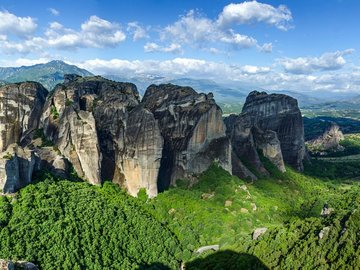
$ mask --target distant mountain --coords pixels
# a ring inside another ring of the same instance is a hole
[[[48,90],[52,90],[55,85],[63,81],[63,74],[77,74],[81,76],[89,76],[94,75],[88,71],[84,69],[79,68],[74,65],[70,65],[58,60],[55,60],[45,64],[39,64],[31,66],[14,67],[10,67],[0,68],[0,86],[3,81],[13,83],[17,82],[30,81],[35,81],[40,83],[44,85]]]

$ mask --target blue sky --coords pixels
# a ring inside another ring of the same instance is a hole
[[[360,65],[359,56],[360,18],[360,2],[355,0],[231,1],[216,0],[210,1],[189,0],[179,1],[150,0],[116,1],[104,0],[56,1],[0,0],[0,66],[28,65],[59,59],[86,68],[95,73],[128,76],[159,75],[169,77],[185,77],[204,78],[235,85],[247,84],[268,89],[282,89],[304,91],[360,91]]]

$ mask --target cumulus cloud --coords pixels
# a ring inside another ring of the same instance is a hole
[[[146,29],[143,27],[137,22],[131,22],[129,23],[128,24],[127,31],[131,33],[133,37],[133,40],[136,41],[140,39],[147,38],[148,36]]]
[[[280,63],[286,72],[297,74],[309,74],[318,71],[338,70],[342,68],[346,63],[344,56],[349,55],[355,51],[352,49],[344,50],[344,51],[328,52],[323,54],[319,57],[308,57],[290,58],[286,58],[279,60]]]
[[[151,42],[150,43],[146,43],[144,46],[144,51],[147,52],[164,52],[180,54],[184,52],[183,51],[180,44],[173,43],[166,47],[158,45],[158,44]]]
[[[260,3],[256,1],[245,1],[245,2],[237,4],[232,3],[224,7],[218,18],[217,23],[223,27],[234,24],[245,24],[262,22],[276,27],[282,30],[287,30],[290,26],[289,24],[292,20],[292,15],[290,10],[286,6],[282,5],[278,6],[277,8],[267,4]]]
[[[37,26],[36,21],[34,18],[28,17],[19,17],[5,10],[6,11],[0,11],[0,34],[12,35],[21,36],[25,36],[31,34],[36,30]]]
[[[130,61],[119,59],[106,60],[98,59],[89,60],[79,63],[73,63],[98,74],[111,74],[127,76],[131,77],[135,75],[146,75],[153,74],[168,77],[184,77],[207,78],[217,80],[226,81],[241,80],[245,77],[258,74],[265,74],[270,72],[270,67],[231,65],[222,63],[190,58],[173,58],[175,59],[162,61],[150,60],[139,61],[141,60]]]
[[[61,15],[60,14],[60,13],[57,9],[53,8],[50,8],[48,9],[51,14],[55,16]]]
[[[211,43],[213,45],[217,44],[218,42],[229,45],[234,49],[241,49],[254,47],[259,49],[260,51],[271,52],[269,43],[260,46],[255,38],[235,32],[234,30],[230,28],[226,29],[220,28],[218,23],[192,10],[183,16],[182,16],[174,23],[165,27],[161,32],[160,36],[162,41],[167,41],[169,40],[174,43],[183,44],[187,44],[193,46],[197,46],[201,48],[206,47]],[[214,46],[210,47],[214,49]]]
[[[317,75],[301,74],[295,74],[279,71],[276,67],[270,66],[236,65],[190,58],[173,58],[175,59],[161,61],[149,60],[140,61],[140,60],[131,61],[119,59],[106,60],[98,59],[89,60],[79,63],[73,63],[96,74],[106,74],[119,75],[130,78],[135,76],[150,75],[154,75],[163,76],[169,78],[178,78],[187,77],[197,79],[207,78],[218,82],[241,86],[248,85],[260,88],[279,91],[284,90],[290,90],[302,92],[307,91],[330,91],[337,92],[360,91],[360,69],[355,69],[351,72],[330,71],[326,73]]]
[[[119,24],[110,22],[95,16],[91,16],[88,20],[81,24],[81,30],[76,30],[68,28],[57,22],[50,23],[43,36],[26,37],[22,42],[12,41],[4,37],[0,39],[0,50],[5,53],[11,54],[12,53],[18,53],[25,54],[36,51],[40,52],[50,48],[63,49],[67,49],[71,50],[79,48],[97,48],[114,47],[125,40],[126,36],[124,32],[122,32]]]

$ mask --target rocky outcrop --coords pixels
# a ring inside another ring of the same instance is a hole
[[[196,93],[192,88],[176,86],[171,84],[163,85],[152,85],[148,87],[145,94],[141,105],[153,113],[154,117],[158,120],[160,129],[164,142],[158,180],[158,186],[160,190],[164,190],[171,185],[175,185],[177,179],[184,178],[193,174],[197,174],[202,172],[210,166],[212,162],[216,161],[224,168],[231,172],[231,154],[230,143],[225,133],[225,126],[222,119],[222,111],[216,104],[213,98],[212,94],[205,95]]]
[[[47,91],[41,84],[33,82],[25,82],[23,83],[11,84],[0,87],[0,152],[5,151],[10,144],[19,143],[26,139],[28,133],[38,128],[40,118],[47,94]]]
[[[248,96],[244,105],[242,113],[246,115],[250,118],[253,125],[264,131],[271,130],[276,132],[281,145],[281,149],[285,164],[286,163],[298,170],[303,170],[303,160],[305,157],[306,150],[304,140],[304,131],[302,117],[300,110],[298,106],[297,100],[289,96],[281,94],[272,94],[270,95],[264,92],[253,91]]]
[[[241,115],[233,115],[225,119],[227,127],[227,133],[230,138],[232,143],[233,157],[232,161],[233,167],[233,174],[243,177],[253,177],[239,165],[245,163],[258,173],[264,175],[268,174],[260,159],[259,152],[265,157],[269,159],[280,171],[285,172],[285,163],[299,170],[303,169],[303,161],[306,155],[302,117],[296,100],[286,95],[274,94],[269,95],[264,92],[253,91],[248,96],[244,105]]]
[[[284,95],[269,95],[257,92],[250,93],[241,115],[228,117],[224,123],[221,110],[214,100],[212,94],[200,94],[190,87],[182,87],[170,84],[149,86],[141,102],[135,84],[110,81],[99,76],[83,78],[77,75],[66,75],[63,84],[58,84],[46,100],[46,90],[38,83],[29,83],[9,85],[0,88],[0,147],[3,152],[0,156],[0,187],[6,192],[13,192],[31,181],[33,171],[48,170],[60,177],[68,177],[71,165],[78,175],[92,184],[100,184],[107,179],[126,188],[131,195],[136,196],[141,188],[145,188],[149,197],[153,197],[170,186],[176,185],[176,179],[187,178],[196,181],[196,175],[202,173],[214,162],[236,175],[254,180],[260,175],[269,175],[262,162],[261,154],[267,158],[281,171],[285,171],[284,162],[301,171],[305,151],[301,116],[296,100]]]
[[[23,148],[16,144],[12,144],[5,151],[0,154],[0,189],[5,193],[12,193],[32,182],[31,181],[35,165],[35,156],[34,151],[27,148]]]
[[[344,136],[340,128],[336,123],[332,122],[329,127],[326,128],[323,134],[319,137],[313,140],[307,142],[307,145],[311,152],[315,153],[326,154],[325,152],[328,151],[343,151],[344,147],[340,145],[340,141],[344,140]]]
[[[253,131],[256,147],[260,152],[261,150],[262,155],[271,161],[281,172],[285,172],[286,171],[284,162],[281,148],[281,144],[275,131],[269,130],[263,131],[258,128],[254,128]]]
[[[31,182],[35,164],[35,156],[34,151],[24,146],[30,141],[32,132],[38,128],[40,118],[47,94],[47,90],[38,83],[32,82],[23,82],[25,83],[10,84],[0,88],[0,188],[6,193],[12,193]]]
[[[22,261],[13,261],[0,259],[0,270],[14,270],[18,269],[27,270],[38,270],[38,267],[34,264],[30,262]]]
[[[100,183],[105,180],[111,180],[126,188],[135,197],[141,188],[145,188],[150,197],[156,196],[159,190],[163,190],[176,183],[176,179],[183,178],[203,172],[215,161],[231,172],[231,152],[229,140],[226,136],[221,111],[211,95],[199,94],[190,88],[171,85],[150,86],[147,90],[141,103],[135,85],[128,83],[118,83],[98,77],[80,78],[76,76],[66,76],[66,82],[56,87],[52,96],[47,100],[41,120],[41,126],[47,139],[51,140],[65,157],[72,163],[77,173],[93,184]]]

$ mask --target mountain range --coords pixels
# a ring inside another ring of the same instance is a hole
[[[91,76],[92,73],[84,69],[82,69],[74,65],[70,65],[58,60],[54,60],[45,64],[38,64],[30,66],[12,67],[0,67],[0,84],[21,82],[26,81],[35,81],[41,83],[44,87],[48,89],[49,91],[53,89],[55,85],[62,82],[65,74],[77,74],[81,76]]]
[[[240,83],[236,85],[227,85],[208,79],[182,78],[171,78],[155,75],[144,74],[130,77],[126,76],[107,74],[102,74],[102,76],[108,79],[120,82],[130,82],[136,85],[141,96],[144,94],[147,87],[152,84],[159,84],[170,83],[183,86],[189,86],[201,92],[212,92],[216,101],[224,111],[224,114],[239,113],[249,92],[254,90],[261,91],[266,91],[269,93],[280,93],[288,95],[297,99],[299,104],[300,108],[312,111],[327,111],[336,109],[345,110],[355,110],[360,109],[360,97],[355,94],[326,92],[306,91],[302,92],[286,90],[277,90],[265,89],[251,86]],[[65,74],[76,74],[82,76],[89,76],[93,75],[90,71],[71,65],[59,60],[55,60],[44,64],[38,64],[30,66],[12,67],[0,67],[0,86],[9,83],[28,81],[35,81],[41,83],[44,87],[50,91],[59,83],[61,83]]]

